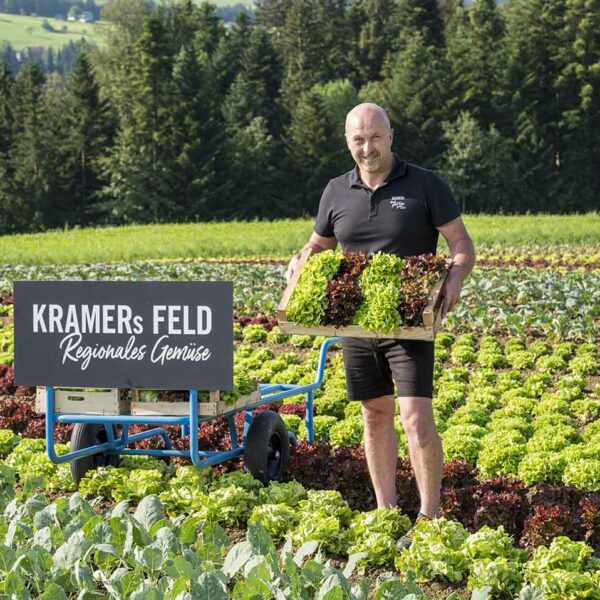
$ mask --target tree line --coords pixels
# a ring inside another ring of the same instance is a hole
[[[466,212],[571,212],[597,209],[599,185],[600,2],[596,0],[513,0],[498,7],[493,0],[474,0],[468,8],[456,0],[259,0],[254,20],[242,11],[227,28],[209,3],[198,6],[187,0],[154,9],[141,0],[113,0],[102,14],[111,24],[101,48],[80,50],[68,78],[54,72],[45,76],[38,65],[30,61],[15,76],[5,63],[0,68],[0,232],[7,233],[79,225],[292,217],[315,213],[326,180],[353,167],[343,136],[344,114],[359,101],[377,102],[388,110],[395,133],[395,150],[405,159],[438,171],[449,181]]]

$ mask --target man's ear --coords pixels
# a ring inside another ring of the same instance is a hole
[[[390,129],[390,143],[392,143],[394,138],[394,130],[392,129]]]

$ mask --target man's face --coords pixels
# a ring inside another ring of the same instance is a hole
[[[384,172],[390,168],[392,157],[391,147],[393,136],[393,132],[378,112],[371,111],[350,117],[346,127],[346,140],[352,156],[362,172],[373,174]]]

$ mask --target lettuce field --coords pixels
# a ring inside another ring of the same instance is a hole
[[[0,597],[15,599],[200,599],[279,600],[512,599],[563,600],[600,599],[600,246],[573,238],[556,243],[481,244],[477,268],[466,283],[462,300],[447,318],[436,341],[434,412],[445,450],[441,519],[419,523],[412,547],[398,554],[395,541],[408,530],[419,508],[416,484],[407,456],[407,440],[398,419],[399,457],[396,472],[399,510],[377,510],[362,447],[362,420],[359,404],[347,401],[341,352],[334,346],[315,403],[315,443],[306,442],[304,395],[258,409],[276,410],[298,440],[281,481],[264,486],[243,470],[241,461],[201,471],[180,458],[168,462],[145,456],[124,456],[118,465],[91,470],[76,488],[68,465],[55,465],[45,455],[44,418],[33,410],[35,390],[13,385],[13,281],[22,279],[177,280],[230,280],[234,282],[235,366],[264,383],[309,383],[314,379],[321,338],[283,335],[274,315],[285,284],[280,248],[253,259],[185,259],[40,264],[28,260],[0,264]],[[199,427],[201,450],[220,450],[228,446],[230,432],[225,419],[217,418]],[[57,453],[67,452],[72,425],[57,425]],[[187,449],[188,439],[171,427],[175,449]],[[139,441],[139,447],[161,447],[160,438]],[[235,418],[238,435],[243,434],[244,413]]]

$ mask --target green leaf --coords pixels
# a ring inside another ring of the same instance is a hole
[[[193,587],[193,597],[198,598],[210,598],[210,600],[227,600],[227,589],[223,581],[214,573],[210,572],[211,573],[202,573]]]
[[[354,570],[358,562],[362,559],[367,557],[369,555],[365,552],[358,552],[349,556],[347,564],[343,571],[344,577],[349,578],[351,577]]]
[[[71,573],[71,582],[76,589],[96,590],[97,588],[91,568],[83,563],[77,562],[74,567]]]
[[[138,522],[149,532],[154,524],[160,521],[164,518],[164,512],[160,501],[157,495],[148,495],[143,498],[138,505],[134,515]]]
[[[63,588],[59,585],[55,583],[51,583],[40,597],[40,600],[67,600],[67,596]]]
[[[544,596],[541,590],[535,587],[531,586],[525,586],[521,591],[518,597],[518,600],[544,600]]]
[[[129,596],[128,600],[163,600],[163,596],[161,592],[150,584],[143,581]]]
[[[203,519],[197,515],[186,519],[179,528],[179,540],[182,545],[190,545],[194,543],[198,536]]]
[[[24,583],[20,574],[13,572],[9,572],[6,576],[4,583],[4,595],[8,597],[11,600],[24,600],[30,598],[30,594]]]
[[[164,572],[171,577],[180,579],[191,580],[194,576],[194,566],[183,556],[176,556],[176,557],[166,562],[164,568]]]
[[[159,548],[152,546],[148,546],[144,548],[135,548],[134,553],[135,561],[149,571],[155,571],[160,569],[163,564],[163,553]]]
[[[75,533],[62,545],[58,548],[54,557],[54,564],[57,569],[62,570],[71,570],[78,560],[83,559],[88,551],[92,546],[92,542],[84,536],[83,532],[80,530]]]
[[[165,600],[191,600],[191,595],[188,590],[190,586],[190,581],[185,577],[179,577],[173,581],[171,588],[166,592],[165,596]]]
[[[301,566],[305,558],[314,554],[318,547],[320,543],[316,540],[310,540],[301,545],[294,557],[294,562],[299,566]]]
[[[11,548],[0,544],[0,572],[7,573],[11,568],[15,561],[16,557],[16,552]]]
[[[34,534],[33,539],[33,544],[44,548],[49,551],[52,551],[53,547],[52,538],[52,533],[50,527],[47,526],[37,530]]]
[[[255,553],[263,556],[274,550],[274,545],[270,535],[261,524],[257,522],[250,525],[247,532],[247,539]]]
[[[243,567],[253,554],[253,548],[247,540],[236,544],[232,547],[225,558],[222,570],[228,577],[234,577],[242,567]]]
[[[492,598],[491,593],[492,588],[488,586],[487,587],[475,589],[472,593],[471,600],[489,600]]]
[[[348,582],[344,576],[340,573],[332,573],[325,579],[320,588],[316,597],[316,600],[347,600],[349,593],[349,587]]]

